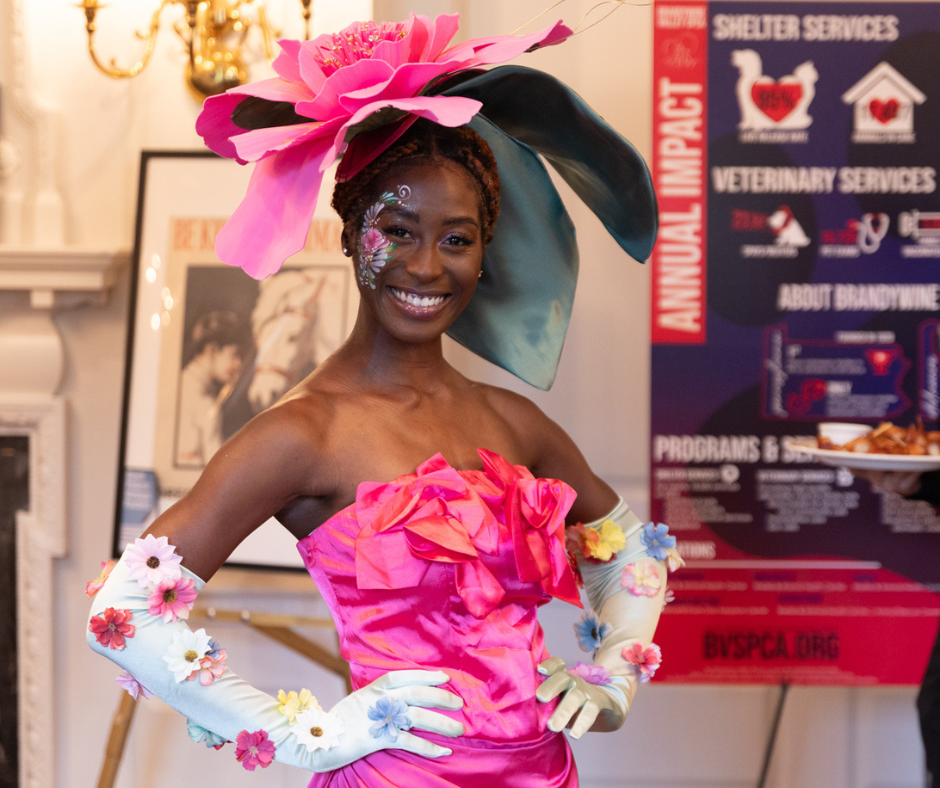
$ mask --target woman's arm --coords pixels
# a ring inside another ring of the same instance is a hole
[[[519,424],[533,454],[532,471],[538,477],[562,479],[579,493],[567,521],[577,524],[575,542],[590,532],[599,535],[608,552],[578,551],[575,556],[594,618],[582,617],[582,629],[589,631],[595,666],[590,681],[568,670],[562,658],[554,657],[542,663],[538,669],[547,677],[536,696],[546,702],[560,696],[561,700],[548,723],[554,731],[568,726],[576,739],[588,731],[609,731],[621,728],[639,684],[649,678],[658,663],[659,650],[651,641],[663,606],[667,572],[666,553],[660,543],[669,531],[662,526],[644,525],[611,488],[592,472],[587,462],[568,434],[529,401],[517,404],[512,423]]]
[[[316,772],[332,770],[378,750],[392,746],[434,758],[449,754],[448,750],[403,730],[411,726],[453,737],[464,732],[461,724],[426,708],[461,708],[461,699],[437,686],[450,680],[444,672],[392,671],[348,696],[326,713],[307,692],[305,708],[295,707],[289,717],[284,704],[246,683],[227,666],[227,653],[202,629],[193,633],[185,621],[203,585],[244,537],[298,496],[328,495],[332,484],[321,453],[316,450],[317,432],[290,403],[258,416],[216,454],[191,492],[153,523],[147,534],[127,549],[93,599],[87,636],[90,647],[120,665],[135,681],[195,722],[210,744],[238,741],[237,756],[247,769],[268,765],[272,758]],[[372,721],[392,709],[396,723],[376,734]]]
[[[298,497],[329,495],[332,482],[324,456],[322,430],[307,414],[303,403],[295,401],[268,410],[253,419],[215,454],[190,492],[154,521],[147,533],[157,537],[166,536],[182,558],[183,566],[205,580],[211,578],[232,552],[250,533]]]

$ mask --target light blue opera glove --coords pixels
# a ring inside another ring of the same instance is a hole
[[[607,671],[609,678],[605,684],[590,683],[566,667],[563,658],[554,657],[541,663],[538,671],[547,677],[537,692],[538,699],[546,702],[560,695],[564,696],[549,721],[549,728],[558,731],[570,724],[572,737],[578,738],[594,726],[598,730],[615,730],[622,726],[641,680],[649,679],[647,675],[624,656],[626,652],[643,651],[650,646],[662,610],[666,587],[667,564],[651,554],[643,524],[621,499],[611,514],[596,521],[584,524],[584,528],[598,528],[608,519],[624,531],[625,545],[609,562],[591,562],[578,557],[578,564],[591,607],[597,614],[599,644],[595,652],[594,665]],[[624,584],[625,570],[632,564],[641,567],[648,577],[654,573],[659,585],[652,595],[632,593]]]
[[[446,673],[416,670],[392,671],[344,698],[327,713],[317,710],[297,715],[294,724],[278,710],[279,702],[235,675],[228,667],[205,687],[198,678],[185,680],[186,660],[196,666],[209,638],[202,629],[194,633],[183,620],[168,622],[149,612],[151,591],[130,576],[126,552],[95,597],[90,616],[100,633],[105,617],[125,632],[121,649],[108,647],[107,631],[99,638],[89,629],[87,639],[92,648],[118,664],[146,688],[201,727],[229,741],[236,741],[240,732],[264,730],[275,747],[274,760],[317,772],[331,771],[381,749],[396,748],[433,758],[451,754],[449,750],[407,732],[408,726],[454,737],[464,733],[461,723],[429,709],[434,708],[454,710],[463,707],[461,698],[437,686],[450,680]],[[371,730],[384,709],[393,711],[392,718],[375,736]],[[193,580],[198,593],[206,584],[183,567],[182,576]],[[124,624],[114,617],[113,611],[129,611],[131,616]],[[109,642],[120,647],[120,637]]]

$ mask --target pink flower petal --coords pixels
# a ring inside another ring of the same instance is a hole
[[[267,157],[256,164],[244,199],[217,236],[216,251],[220,259],[228,264],[240,266],[254,278],[261,279],[277,271],[286,259],[303,248],[313,215],[322,179],[321,167],[328,153],[326,141],[315,140]]]
[[[328,120],[348,113],[344,109],[339,99],[346,94],[378,83],[383,84],[393,76],[395,70],[387,63],[375,60],[362,60],[350,66],[338,70],[327,79],[316,99],[300,102],[295,109],[299,113],[320,120]]]
[[[208,97],[203,104],[203,108],[196,122],[196,131],[203,138],[205,145],[220,156],[235,159],[242,165],[247,162],[239,157],[233,139],[246,132],[231,121],[232,112],[246,97],[242,95],[229,93],[219,95]]]
[[[315,95],[302,84],[296,84],[282,78],[278,77],[265,80],[261,80],[232,88],[224,95],[240,94],[253,96],[272,101],[285,101],[293,103],[309,100]]]
[[[420,96],[408,99],[382,100],[362,108],[349,118],[337,132],[333,142],[321,166],[325,170],[341,152],[345,145],[346,132],[352,127],[363,121],[373,113],[385,107],[401,109],[417,117],[424,117],[444,126],[455,127],[467,124],[482,106],[481,102],[463,97],[449,96]]]
[[[572,31],[559,20],[553,25],[535,33],[523,36],[503,35],[469,40],[457,45],[444,53],[441,59],[454,64],[459,63],[462,68],[468,68],[505,62],[518,56],[535,46],[542,45],[542,41],[547,41],[547,46],[559,43],[571,35]]]
[[[235,146],[239,156],[248,161],[257,161],[277,152],[300,145],[318,136],[325,136],[323,129],[324,124],[313,122],[286,126],[278,126],[246,132],[234,139]]]
[[[393,40],[382,40],[374,48],[372,58],[381,60],[396,68],[403,63],[411,61],[416,57],[415,53],[421,51],[425,46],[429,34],[428,27],[431,23],[427,17],[412,13],[408,24],[410,28],[404,37]]]
[[[436,61],[444,50],[456,34],[459,26],[459,14],[440,14],[435,18],[430,38],[425,48],[415,59],[422,61]]]
[[[313,94],[318,92],[326,78],[320,73],[319,81],[304,80],[299,66],[299,57],[303,42],[291,39],[283,39],[278,41],[281,51],[276,57],[272,64],[275,72],[285,80],[299,84],[306,84]]]
[[[340,97],[340,103],[345,110],[354,112],[365,103],[382,98],[404,98],[416,96],[426,84],[449,71],[447,64],[431,63],[409,63],[398,68],[386,81],[348,92]]]

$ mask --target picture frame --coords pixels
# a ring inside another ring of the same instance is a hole
[[[214,452],[253,416],[269,406],[319,364],[346,339],[354,321],[358,298],[351,265],[341,251],[341,222],[330,207],[331,173],[326,173],[306,245],[275,274],[259,282],[240,269],[220,262],[214,252],[214,238],[246,192],[252,169],[205,151],[142,151],[133,260],[113,551],[115,558],[162,513],[191,489]],[[303,567],[292,536],[272,517],[236,548],[226,565],[284,569]]]

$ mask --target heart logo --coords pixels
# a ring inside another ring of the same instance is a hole
[[[780,83],[772,81],[754,83],[751,89],[751,96],[755,106],[775,122],[779,122],[795,109],[803,94],[802,84],[794,83]]]
[[[884,102],[878,99],[872,99],[869,105],[870,114],[881,123],[886,124],[898,117],[900,106],[897,99],[893,98]]]

